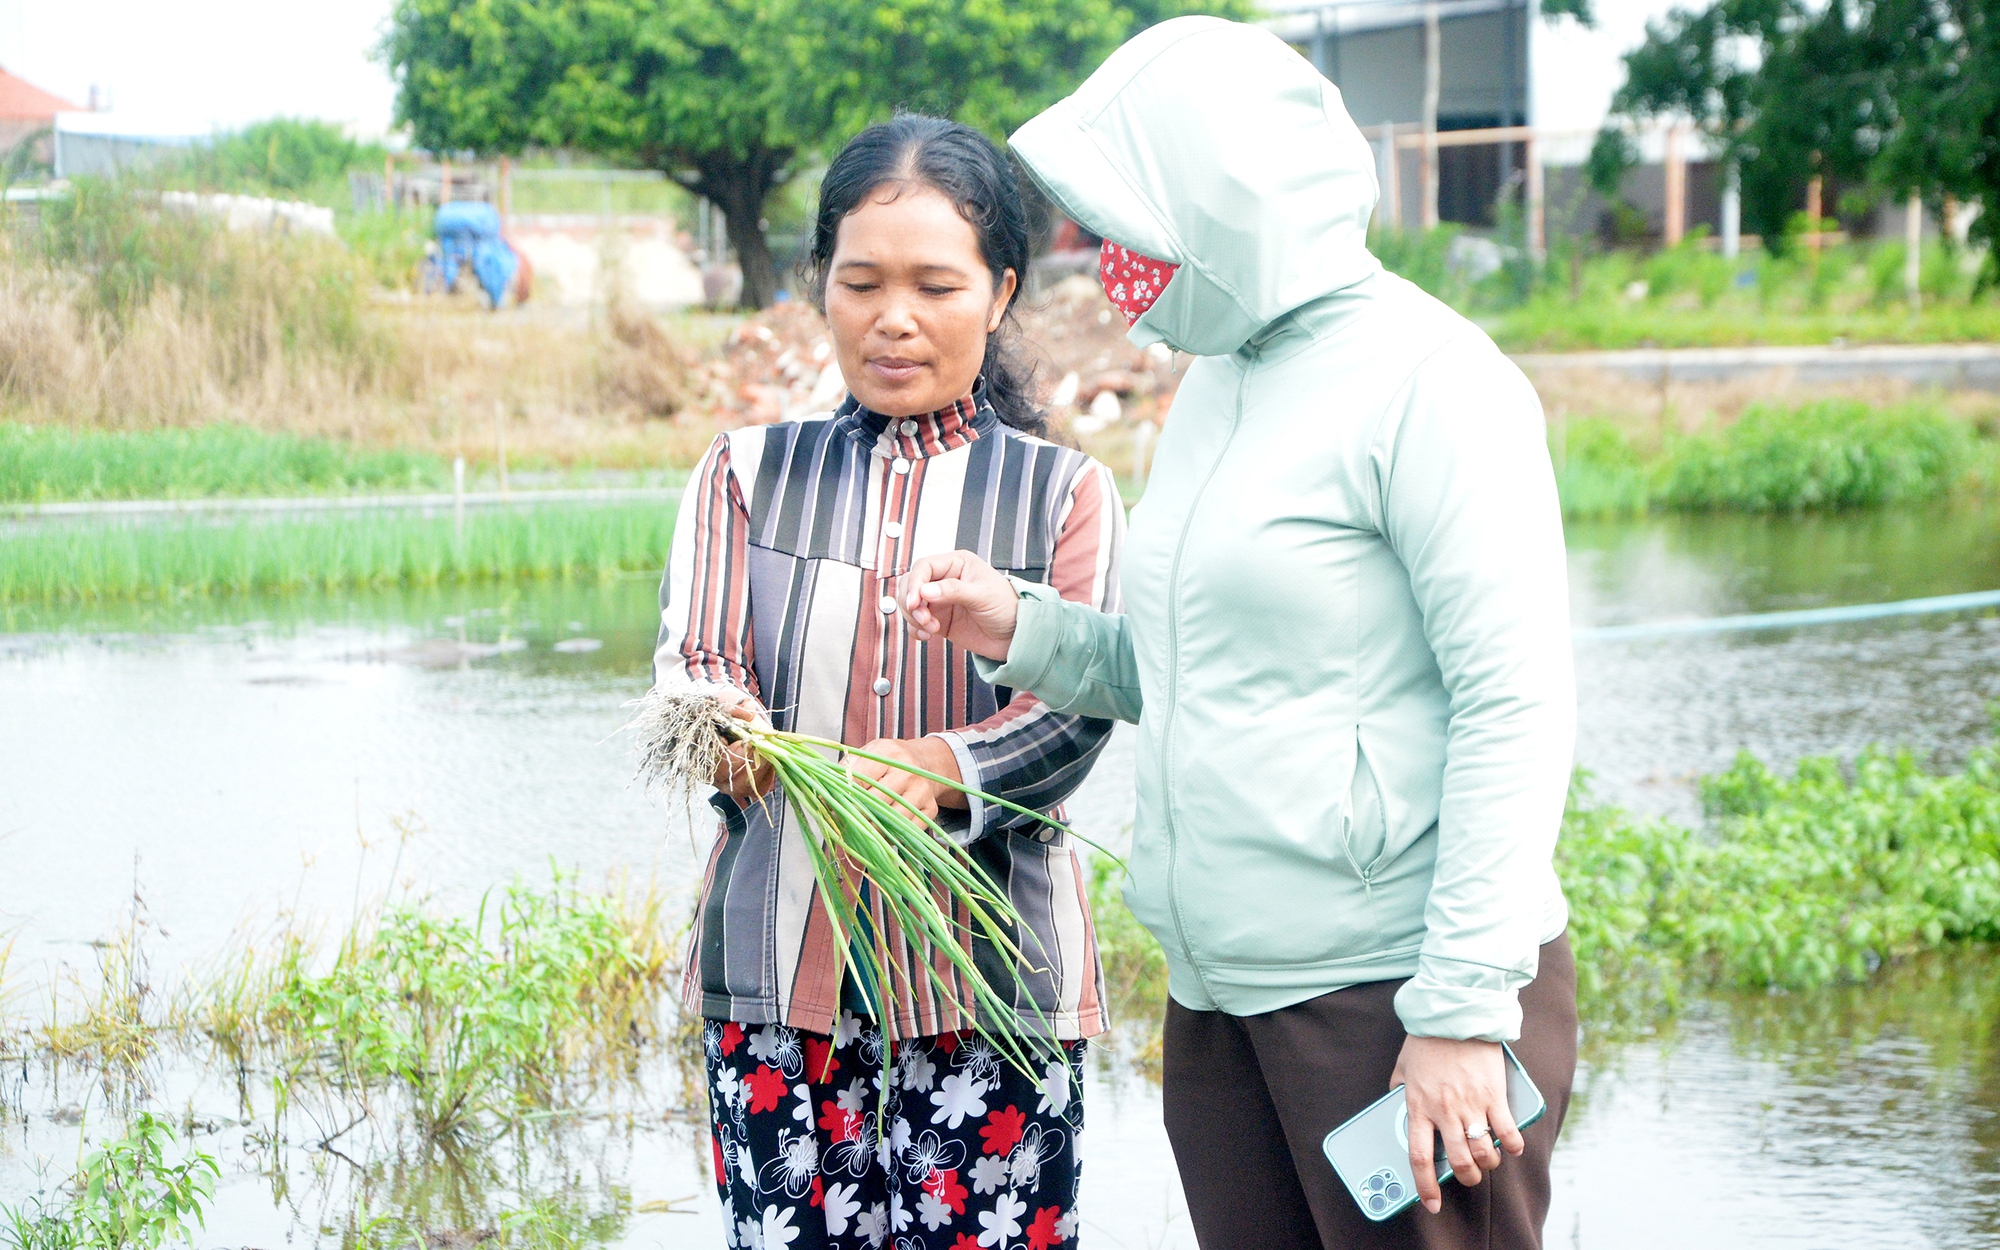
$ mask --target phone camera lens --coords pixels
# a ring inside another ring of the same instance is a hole
[[[1371,1212],[1380,1213],[1386,1209],[1388,1202],[1380,1193],[1369,1195],[1368,1205]]]
[[[1399,1201],[1403,1195],[1403,1188],[1399,1183],[1391,1182],[1386,1186],[1385,1195],[1389,1201]]]

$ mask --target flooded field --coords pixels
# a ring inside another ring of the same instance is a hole
[[[46,1016],[50,986],[94,981],[109,938],[132,936],[159,993],[291,915],[335,926],[392,892],[469,915],[496,886],[547,883],[553,865],[590,887],[620,876],[656,882],[671,916],[686,913],[705,832],[629,787],[620,705],[647,684],[655,586],[636,579],[593,588],[535,586],[13,612],[0,620],[0,945],[13,942],[1,1022]],[[1626,1044],[1593,1043],[1558,1160],[1551,1246],[1987,1246],[2000,1239],[2000,961],[1967,951],[1899,965],[1865,986],[1790,995],[1714,996],[1692,1005],[1667,1033]],[[524,1119],[492,1138],[427,1145],[386,1105],[358,1126],[334,1100],[275,1106],[268,1079],[207,1054],[164,1052],[117,1078],[85,1065],[8,1064],[0,1089],[0,1202],[16,1202],[61,1179],[121,1111],[143,1104],[188,1123],[223,1170],[204,1245],[396,1244],[397,1229],[515,1230],[542,1221],[575,1241],[632,1246],[719,1245],[699,1103],[664,1040],[568,1113]],[[1698,809],[1688,780],[1749,748],[1774,763],[1888,741],[1953,764],[1990,732],[1987,706],[2000,697],[2000,619],[1946,615],[1792,630],[1579,644],[1580,756],[1605,798],[1691,820]],[[1571,527],[1574,621],[1582,627],[1901,599],[2000,587],[2000,551],[1990,513],[1777,520],[1697,519]],[[1083,1221],[1092,1245],[1192,1246],[1150,1084],[1126,1044],[1093,1058]],[[1115,845],[1131,819],[1131,740],[1121,733],[1072,808],[1085,832]]]

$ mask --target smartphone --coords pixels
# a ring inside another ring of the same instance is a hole
[[[1388,1219],[1419,1200],[1409,1160],[1409,1122],[1404,1087],[1400,1085],[1326,1135],[1322,1145],[1325,1154],[1366,1217],[1376,1222]],[[1546,1102],[1510,1048],[1503,1044],[1507,1075],[1508,1106],[1518,1128],[1524,1129],[1539,1120],[1546,1111]],[[1440,1138],[1434,1142],[1438,1182],[1442,1182],[1453,1173]]]

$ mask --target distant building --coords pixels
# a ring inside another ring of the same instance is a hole
[[[1435,12],[1437,39],[1437,213],[1439,221],[1490,227],[1504,189],[1519,203],[1529,181],[1526,130],[1531,127],[1544,180],[1541,197],[1550,230],[1599,230],[1608,207],[1584,189],[1580,169],[1622,70],[1618,55],[1643,35],[1643,22],[1664,6],[1655,0],[1597,5],[1601,19],[1616,18],[1615,29],[1579,33],[1570,22],[1559,32],[1542,19],[1536,0],[1269,0],[1267,25],[1306,55],[1341,91],[1347,109],[1376,146],[1383,194],[1377,220],[1394,219],[1410,229],[1422,225],[1422,139],[1427,73],[1427,10]],[[1698,224],[1720,224],[1720,179],[1697,135],[1684,131],[1670,142],[1663,125],[1635,135],[1643,164],[1628,173],[1621,197],[1644,215],[1653,235],[1676,235]],[[1573,82],[1582,78],[1591,84],[1580,99]],[[1564,105],[1554,117],[1546,102],[1559,97]],[[1677,189],[1678,213],[1667,207]],[[1474,142],[1472,132],[1495,132]]]
[[[0,159],[12,166],[16,164],[16,155],[25,143],[31,146],[33,163],[46,165],[53,159],[50,138],[58,113],[79,111],[78,106],[50,93],[0,68]]]
[[[89,176],[110,178],[155,167],[212,136],[212,127],[189,119],[124,112],[71,112],[60,115],[55,121],[53,160],[57,178]]]

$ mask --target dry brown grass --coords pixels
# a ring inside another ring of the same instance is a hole
[[[687,360],[666,329],[644,314],[617,314],[593,323],[568,324],[530,309],[495,316],[458,302],[384,303],[366,314],[373,337],[366,359],[313,357],[274,345],[263,367],[230,378],[214,327],[181,309],[171,294],[157,295],[122,333],[85,318],[58,290],[0,270],[0,394],[12,419],[111,429],[157,428],[229,421],[266,429],[343,437],[366,445],[410,447],[464,455],[476,465],[496,460],[503,442],[513,463],[643,468],[692,465],[718,428],[711,418],[687,411]]]
[[[121,251],[75,255],[83,245],[17,225],[0,245],[0,418],[110,430],[228,423],[465,455],[474,464],[495,460],[503,444],[514,464],[646,468],[692,464],[713,436],[716,421],[698,412],[694,340],[707,332],[696,320],[674,326],[627,306],[589,317],[535,304],[491,315],[472,300],[366,296],[366,278],[339,245],[315,239],[272,240],[211,231],[114,206],[101,215],[128,238]],[[156,258],[151,268],[127,263],[133,255]]]

